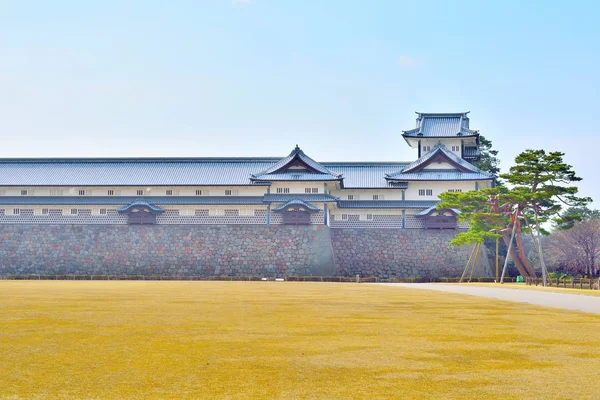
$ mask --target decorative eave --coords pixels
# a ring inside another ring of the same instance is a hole
[[[280,160],[269,168],[256,174],[251,174],[250,179],[252,181],[290,180],[291,181],[313,180],[326,181],[338,181],[343,179],[342,175],[331,172],[321,164],[309,157],[296,145],[293,151],[286,157]],[[298,170],[292,169],[292,167],[302,167]],[[288,174],[290,179],[285,179]]]
[[[320,211],[319,208],[311,204],[300,199],[293,199],[285,203],[272,209],[272,211],[277,212],[284,212],[291,208],[302,208],[306,211],[310,213],[315,213]]]
[[[151,203],[141,198],[139,198],[128,204],[122,207],[115,210],[120,213],[130,213],[138,209],[143,209],[154,214],[159,214],[165,212],[162,208]]]
[[[456,209],[446,208],[438,209],[436,205],[419,212],[414,215],[417,217],[422,217],[429,216],[433,213],[437,211],[437,212],[442,213],[445,211],[448,211],[456,215],[460,214],[460,211]]]

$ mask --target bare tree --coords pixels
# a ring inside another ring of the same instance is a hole
[[[580,273],[592,277],[597,274],[597,265],[600,260],[600,220],[596,219],[591,219],[575,223],[571,229],[556,231],[552,234],[548,241],[548,253],[550,258],[553,263],[572,273]]]

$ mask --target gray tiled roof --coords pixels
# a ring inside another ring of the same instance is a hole
[[[338,208],[367,208],[372,209],[385,208],[389,209],[394,208],[417,209],[424,208],[428,208],[436,205],[439,201],[404,200],[382,200],[354,201],[340,200],[338,203]]]
[[[17,186],[24,187],[47,186],[107,186],[111,187],[122,186],[232,186],[257,185],[251,179],[252,174],[269,169],[280,162],[280,158],[171,158],[141,159],[124,158],[120,159],[0,159],[0,186]],[[287,180],[291,177],[293,181],[325,181],[338,180],[337,176],[341,175],[341,182],[344,188],[398,188],[397,182],[388,182],[385,175],[397,173],[413,163],[401,162],[322,162],[319,167],[330,172],[325,174],[302,171],[296,172],[292,170],[288,172],[271,174],[264,179],[275,181]],[[429,179],[424,174],[413,179]],[[459,158],[465,165],[470,164]],[[452,179],[450,175],[443,179]]]
[[[477,131],[469,129],[469,120],[466,113],[418,113],[417,124],[416,128],[404,132],[403,135],[407,137],[451,137],[459,135],[462,136],[470,136],[477,135]]]
[[[103,205],[115,205],[122,206],[133,202],[139,199],[139,197],[120,196],[0,196],[0,205]],[[263,204],[263,196],[145,196],[143,199],[149,203],[161,205],[258,205]]]
[[[165,211],[160,207],[148,202],[148,201],[142,198],[139,198],[124,206],[117,209],[118,212],[126,212],[135,207],[146,207],[155,212],[156,213],[161,213]]]
[[[328,162],[322,164],[335,172],[342,174],[343,178],[343,187],[347,189],[356,188],[383,188],[394,187],[387,182],[385,178],[386,174],[390,174],[398,171],[405,167],[409,163],[395,162],[367,162],[363,163],[357,162],[342,162],[338,163],[332,162]]]
[[[312,212],[317,212],[321,210],[317,207],[307,202],[303,201],[299,199],[293,199],[272,209],[274,211],[281,211],[285,209],[290,206],[301,206]]]
[[[481,153],[476,147],[465,147],[463,151],[463,156],[466,157],[472,158],[474,157],[478,157],[482,154]]]
[[[129,186],[184,185],[252,185],[249,176],[272,165],[279,159],[257,158],[253,159],[235,158],[214,159],[207,158],[203,159],[90,159],[0,160],[0,186]]]
[[[293,200],[301,200],[305,202],[334,202],[338,200],[338,198],[330,195],[324,194],[295,194],[266,194],[263,200],[265,203],[280,202],[287,202]]]

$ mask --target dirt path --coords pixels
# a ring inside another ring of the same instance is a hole
[[[419,289],[443,291],[460,294],[478,296],[492,298],[500,300],[519,302],[543,306],[552,307],[586,312],[600,314],[600,296],[593,296],[577,294],[561,293],[519,289],[470,286],[467,284],[460,285],[429,283],[390,283],[383,285],[398,286],[414,289]]]

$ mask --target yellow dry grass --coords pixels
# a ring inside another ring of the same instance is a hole
[[[164,398],[177,399],[218,398],[237,399],[359,399],[418,398],[437,399],[501,399],[600,398],[597,380],[600,369],[600,316],[437,292],[371,285],[328,283],[134,282],[0,281],[0,399],[129,399]]]

